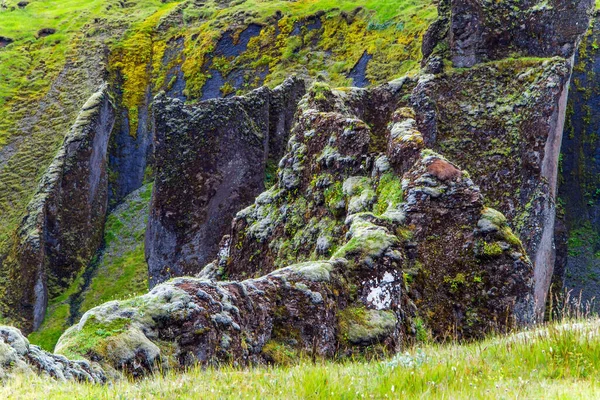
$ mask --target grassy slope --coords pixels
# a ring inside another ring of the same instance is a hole
[[[139,381],[121,381],[109,386],[57,382],[48,378],[18,376],[0,389],[0,397],[15,399],[36,399],[42,393],[53,399],[87,398],[92,399],[135,398],[156,399],[269,398],[305,399],[336,398],[450,398],[454,399],[527,398],[599,398],[600,386],[597,380],[600,369],[600,320],[587,322],[553,325],[546,329],[500,338],[493,338],[479,343],[462,345],[425,345],[387,361],[329,363],[321,362],[313,364],[306,360],[300,364],[286,367],[243,369],[229,368],[205,370],[198,368],[185,373],[170,373],[163,377],[158,376]]]
[[[103,67],[101,58],[103,43],[115,40],[110,36],[119,35],[129,26],[170,5],[157,0],[134,0],[127,2],[127,7],[121,7],[118,0],[70,0],[66,1],[46,0],[33,0],[23,10],[16,7],[18,0],[6,0],[7,8],[0,8],[0,36],[11,38],[14,42],[0,49],[0,258],[4,255],[11,244],[15,231],[36,188],[40,178],[51,161],[81,106],[98,87],[89,87],[87,75],[100,75]],[[38,31],[43,28],[56,29],[56,34],[37,39]],[[97,72],[86,71],[90,63]]]

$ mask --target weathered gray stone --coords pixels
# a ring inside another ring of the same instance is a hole
[[[107,379],[103,370],[97,365],[93,365],[86,360],[74,361],[70,360],[60,355],[54,355],[42,350],[37,346],[31,345],[18,329],[6,326],[0,326],[0,379],[5,379],[14,374],[33,373],[47,375],[62,381],[72,380],[81,382],[104,383]]]
[[[208,263],[216,257],[221,237],[226,234],[235,212],[248,205],[263,191],[267,164],[282,157],[283,144],[287,139],[298,101],[304,93],[304,81],[291,77],[275,90],[259,89],[243,97],[206,101],[193,106],[185,105],[177,99],[169,99],[164,95],[159,95],[154,102],[156,121],[155,156],[156,176],[146,239],[146,255],[148,261],[151,287],[173,276],[191,275],[199,272]]]

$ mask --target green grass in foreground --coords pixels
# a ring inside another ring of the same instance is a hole
[[[328,362],[305,363],[286,367],[239,369],[231,367],[204,370],[196,368],[184,373],[171,372],[164,376],[157,376],[138,381],[125,380],[106,386],[71,383],[60,383],[48,378],[18,376],[0,389],[0,398],[23,399],[47,398],[52,399],[177,399],[256,398],[314,399],[385,398],[506,399],[523,398],[565,399],[600,398],[600,320],[556,325],[530,332],[463,345],[425,345],[386,361],[332,363]]]

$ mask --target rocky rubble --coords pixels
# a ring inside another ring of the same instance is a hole
[[[0,326],[0,379],[4,380],[14,374],[33,373],[43,374],[62,381],[71,380],[83,382],[104,383],[108,379],[100,367],[85,360],[72,361],[63,356],[51,354],[30,343],[21,333],[18,329],[6,326]]]

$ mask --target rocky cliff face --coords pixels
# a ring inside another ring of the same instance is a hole
[[[558,56],[569,59],[574,53],[579,39],[586,31],[589,21],[589,14],[593,4],[593,0],[552,0],[548,1],[532,0],[513,0],[497,2],[474,0],[442,0],[440,6],[440,19],[427,36],[430,41],[425,42],[424,55],[427,59],[436,48],[436,41],[443,37],[447,39],[447,47],[438,47],[439,52],[448,50],[450,59],[456,67],[470,67],[479,63],[511,57],[531,56],[536,57],[549,57]]]
[[[301,18],[268,9],[236,15],[237,5],[225,6],[214,26],[203,19],[205,4],[167,4],[124,38],[108,57],[107,77],[113,84],[110,97],[106,87],[87,103],[42,183],[14,240],[1,265],[12,283],[2,297],[5,315],[17,315],[26,331],[39,327],[50,296],[70,311],[54,334],[75,318],[87,292],[98,296],[99,275],[115,266],[90,262],[98,250],[102,261],[111,242],[118,224],[109,215],[107,235],[103,237],[107,212],[113,206],[119,221],[145,221],[139,211],[149,209],[148,228],[131,229],[128,245],[138,259],[145,250],[152,290],[145,295],[92,308],[62,336],[56,351],[101,362],[106,368],[144,374],[158,367],[183,367],[191,364],[284,362],[297,354],[332,357],[399,348],[427,337],[471,339],[541,319],[555,262],[556,193],[560,151],[572,70],[572,57],[588,24],[591,1],[446,1],[439,3],[439,17],[424,37],[422,72],[392,81],[388,66],[404,71],[417,64],[412,50],[430,7],[418,7],[410,18],[402,11],[395,26],[366,21],[368,9],[345,10],[349,5],[340,1],[341,9],[315,14],[300,7]],[[593,92],[573,97],[573,154],[585,144],[576,115],[592,107]],[[282,74],[294,70],[315,84],[305,97],[305,79],[291,78],[272,90],[266,87],[233,97],[265,83],[282,82]],[[377,87],[332,89],[324,81],[346,84],[351,80],[358,85],[390,81]],[[595,47],[593,27],[579,51],[579,69],[586,49]],[[347,40],[370,43],[368,51],[348,45]],[[394,48],[402,61],[383,63]],[[153,186],[150,206],[144,195]]]
[[[541,61],[506,60],[443,76],[422,78],[413,95],[418,117],[418,124],[427,145],[447,155],[475,173],[473,179],[490,199],[493,206],[507,215],[527,248],[527,252],[536,265],[536,299],[540,311],[544,306],[554,264],[553,236],[558,162],[570,72],[570,66],[563,58]]]
[[[57,292],[64,288],[91,258],[100,244],[103,224],[106,215],[108,179],[107,172],[107,148],[115,117],[115,112],[110,100],[107,88],[103,87],[99,92],[93,95],[83,107],[75,123],[66,137],[63,145],[42,181],[36,195],[28,208],[28,213],[20,228],[18,241],[10,257],[3,262],[3,267],[9,270],[12,284],[7,287],[8,295],[14,310],[25,319],[25,330],[37,329],[43,320],[50,292]]]
[[[566,114],[573,55],[581,36],[587,29],[592,2],[559,2],[551,5],[546,2],[488,3],[454,1],[440,5],[440,20],[429,30],[423,51],[431,55],[426,63],[430,71],[440,70],[439,56],[449,57],[456,67],[472,66],[485,61],[505,59],[496,63],[489,63],[471,70],[424,80],[422,93],[415,96],[417,110],[423,110],[420,125],[429,146],[448,152],[452,159],[479,173],[475,179],[485,194],[492,198],[495,206],[513,220],[512,226],[523,240],[535,266],[536,306],[539,316],[543,312],[552,277],[555,260],[554,230],[556,210],[555,201],[560,147]],[[508,54],[532,57],[560,57],[542,60],[507,59]],[[474,87],[460,82],[465,77]]]
[[[441,156],[425,148],[411,108],[406,108],[406,95],[416,84],[412,81],[402,81],[371,90],[334,91],[319,85],[301,102],[301,111],[280,166],[277,184],[259,196],[253,205],[237,214],[230,237],[224,239],[219,258],[200,273],[201,278],[179,278],[155,287],[148,295],[122,302],[111,302],[87,312],[76,326],[69,329],[57,344],[58,353],[88,357],[113,368],[143,374],[157,367],[184,367],[191,364],[284,362],[286,355],[309,354],[320,357],[351,354],[372,349],[397,349],[420,336],[473,338],[492,330],[504,330],[533,320],[533,269],[522,245],[501,213],[485,207],[481,192],[467,174]],[[94,334],[98,330],[115,333],[101,339]],[[364,110],[378,110],[379,123],[369,119],[373,114]],[[239,105],[231,101],[227,106],[235,111]],[[236,281],[221,281],[225,277]]]
[[[290,130],[297,103],[305,91],[304,82],[298,79],[291,79],[273,90],[262,88],[246,96],[223,100],[210,100],[195,106],[187,106],[177,99],[169,99],[162,95],[154,101],[156,119],[155,156],[156,176],[146,239],[146,251],[151,287],[174,276],[194,275],[215,257],[221,237],[227,233],[233,214],[248,205],[263,191],[267,166],[279,160]]]
[[[122,210],[130,193],[153,180],[153,97],[162,90],[167,97],[192,101],[246,93],[264,84],[274,87],[294,72],[310,80],[322,80],[340,85],[380,83],[415,69],[418,65],[421,36],[435,16],[435,5],[421,0],[409,9],[384,7],[376,3],[358,9],[353,1],[342,1],[333,9],[307,3],[292,4],[286,1],[260,3],[248,11],[247,4],[215,1],[180,3],[154,0],[133,0],[127,3],[108,3],[93,9],[85,1],[65,12],[58,5],[50,4],[43,12],[57,16],[50,21],[38,19],[40,9],[36,2],[17,8],[15,0],[7,0],[7,7],[0,8],[1,63],[0,103],[0,172],[0,282],[13,282],[13,266],[22,265],[32,277],[39,263],[15,261],[22,250],[17,232],[41,177],[46,171],[81,106],[102,81],[110,82],[115,118],[107,149],[108,211]],[[0,303],[4,318],[30,331],[33,325],[42,331],[30,338],[50,349],[60,333],[78,317],[78,304],[94,302],[81,298],[101,270],[115,270],[117,264],[99,268],[96,259],[104,259],[104,248],[98,245],[96,257],[83,257],[69,267],[58,283],[52,278],[46,300],[40,294],[47,292],[41,285],[35,325],[31,322],[32,315],[15,300],[23,293],[19,285],[1,284]],[[278,159],[284,152],[287,137],[276,138],[272,132],[287,132],[295,109],[286,105],[285,92],[272,92],[269,126],[272,131],[268,151],[266,184],[273,185]],[[127,257],[135,257],[135,272],[143,262],[144,233],[132,235],[137,241],[135,254],[127,251]],[[220,228],[213,241],[218,241],[229,221],[216,219]],[[103,226],[96,225],[93,237],[102,237]],[[65,248],[64,260],[80,254]],[[103,240],[110,241],[115,230],[111,226]],[[122,284],[123,291],[113,294],[119,298],[130,294]],[[118,279],[106,278],[110,287],[117,286]],[[2,24],[7,18],[23,28],[15,30],[14,23]],[[108,259],[124,262],[123,254]],[[192,271],[202,268],[204,261],[199,261]],[[233,207],[226,214],[231,216],[238,210]],[[48,301],[45,322],[43,306]],[[244,194],[250,204],[254,197]],[[135,280],[145,282],[146,276]]]
[[[586,309],[598,310],[594,300],[600,292],[598,251],[600,251],[599,230],[598,197],[600,193],[599,169],[597,155],[599,146],[597,133],[599,120],[597,110],[600,98],[598,94],[596,73],[600,60],[597,49],[598,33],[598,17],[596,15],[577,52],[568,105],[567,117],[562,149],[559,192],[560,218],[557,229],[558,239],[557,280],[555,295],[562,291],[570,293],[572,307],[577,308],[579,302]]]

